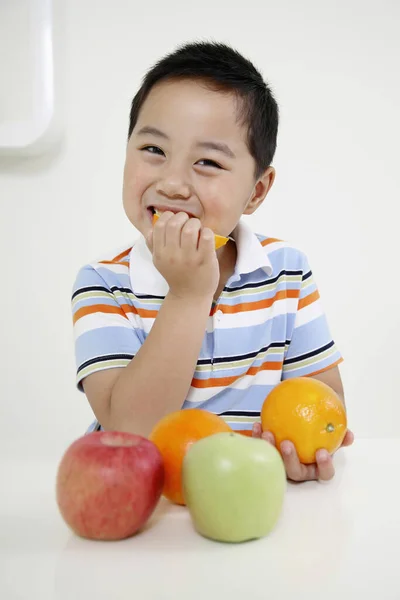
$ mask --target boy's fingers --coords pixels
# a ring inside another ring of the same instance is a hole
[[[257,422],[253,424],[252,431],[252,437],[255,438],[260,438],[261,436],[262,430],[261,423],[260,423]]]
[[[328,481],[333,478],[335,471],[332,458],[326,449],[319,449],[316,454],[316,464],[306,465],[301,463],[293,443],[285,439],[280,446],[280,450],[288,478],[295,482],[315,480]],[[275,440],[274,435],[269,431],[262,432],[262,428],[260,423],[254,423],[252,429],[252,437],[261,438],[275,446]],[[352,435],[350,431],[349,439],[347,440],[348,444],[352,443]]]
[[[353,444],[354,440],[354,435],[352,431],[351,430],[347,430],[346,434],[341,445],[343,447],[349,446]]]
[[[181,235],[183,226],[187,222],[189,218],[187,214],[183,212],[179,212],[175,214],[171,212],[172,216],[169,218],[166,226],[165,235],[165,244],[169,246],[169,248],[179,248],[181,245]]]
[[[189,252],[193,250],[197,250],[198,246],[201,227],[201,223],[199,219],[190,218],[192,219],[188,219],[182,228],[181,235],[181,248],[186,251]]]
[[[153,227],[152,232],[152,250],[154,255],[160,257],[163,249],[165,246],[165,239],[166,225],[169,219],[173,214],[172,212],[166,211],[161,216],[158,220]]]
[[[261,436],[262,438],[271,444],[275,446],[275,439],[273,433],[269,431],[264,431]]]
[[[327,450],[321,449],[316,452],[316,462],[318,469],[318,479],[324,481],[328,481],[332,479],[335,473],[335,469],[334,469],[332,457],[330,455]]]
[[[317,479],[317,468],[315,464],[309,465],[305,465],[301,463],[293,443],[289,441],[283,441],[281,444],[281,453],[288,478],[295,482],[308,481]]]
[[[288,478],[294,481],[300,481],[304,480],[304,474],[302,470],[302,466],[300,462],[296,451],[294,446],[291,442],[287,441],[283,441],[280,448],[282,457],[285,467]]]
[[[212,251],[215,251],[215,247],[214,234],[210,228],[205,227],[206,228],[200,229],[199,228],[198,249],[200,253],[203,257],[210,256]]]

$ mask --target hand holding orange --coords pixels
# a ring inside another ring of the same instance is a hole
[[[225,245],[229,240],[229,238],[224,236],[222,236],[215,234],[215,248],[216,250],[221,247]],[[156,223],[159,218],[159,216],[156,212],[153,216],[153,225]]]
[[[347,429],[347,422],[346,411],[342,401],[332,388],[320,381],[309,377],[299,377],[282,381],[272,390],[265,400],[261,412],[261,422],[263,431],[269,431],[274,435],[277,448],[280,449],[282,442],[286,440],[291,441],[294,445],[301,463],[306,464],[316,463],[316,452],[320,449],[326,449],[331,455],[340,447],[345,437]]]

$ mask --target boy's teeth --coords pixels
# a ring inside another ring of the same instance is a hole
[[[153,216],[154,215],[156,215],[160,217],[165,211],[163,210],[158,210],[152,207]],[[189,217],[190,217],[194,216],[188,213],[187,213]],[[184,212],[186,211],[181,211]],[[168,208],[167,210],[169,210]]]

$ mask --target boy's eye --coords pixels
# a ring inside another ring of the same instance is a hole
[[[142,147],[141,151],[146,151],[152,154],[158,154],[156,155],[164,154],[162,150],[159,148],[155,146],[147,146],[143,148]]]
[[[155,146],[146,146],[141,149],[142,152],[147,152],[151,154],[158,155],[164,155],[164,153],[159,147]],[[214,161],[209,159],[202,159],[196,164],[199,164],[204,163],[200,166],[205,166],[212,167],[220,169],[222,169],[221,165],[220,165]]]
[[[206,159],[202,159],[197,163],[204,163],[204,166],[210,166],[215,167],[219,169],[222,169],[221,165],[212,160]]]

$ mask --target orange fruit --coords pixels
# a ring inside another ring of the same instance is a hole
[[[229,238],[215,234],[215,249],[217,249],[223,246],[228,242]],[[159,216],[156,212],[153,216],[153,226],[159,218]]]
[[[280,450],[281,441],[288,440],[295,445],[300,461],[304,464],[315,463],[316,450],[324,448],[332,455],[340,446],[347,431],[347,419],[344,404],[334,390],[321,381],[308,377],[300,377],[282,381],[272,390],[264,401],[261,413],[261,422],[263,431],[268,430],[274,434],[277,448]]]
[[[223,246],[228,242],[229,238],[224,236],[221,236],[217,234],[215,234],[215,249],[217,249]]]
[[[173,503],[185,505],[182,488],[182,465],[185,454],[191,445],[202,438],[218,433],[233,431],[222,418],[210,412],[200,409],[182,409],[166,416],[157,423],[148,438],[157,446],[163,457],[165,474],[163,495]]]

